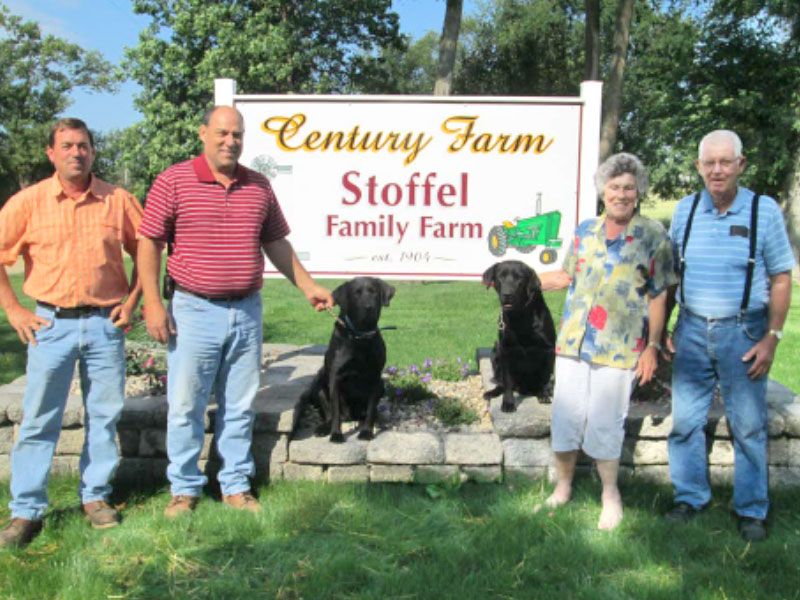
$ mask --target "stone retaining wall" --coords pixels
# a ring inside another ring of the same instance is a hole
[[[423,431],[382,431],[371,441],[358,440],[352,428],[341,445],[305,431],[296,431],[299,397],[321,364],[324,348],[269,345],[265,352],[277,358],[262,372],[261,386],[256,398],[253,446],[258,479],[317,480],[332,482],[405,482],[432,483],[455,480],[485,482],[552,476],[552,453],[550,447],[550,406],[532,398],[522,398],[516,413],[501,413],[499,397],[492,402],[493,432],[476,432],[473,427],[445,432]],[[117,432],[122,458],[116,478],[144,482],[165,481],[166,403],[164,396],[127,398]],[[666,437],[672,425],[668,405],[648,403],[631,405],[621,465],[624,474],[668,482]],[[800,484],[800,398],[784,387],[770,381],[769,394],[770,473],[772,486]],[[24,377],[0,388],[0,480],[9,478],[9,455],[22,418]],[[79,396],[70,396],[63,418],[63,428],[53,463],[53,473],[76,472],[83,441],[83,407]],[[733,449],[723,410],[715,406],[710,413],[708,431],[710,476],[715,483],[732,480]],[[212,438],[215,409],[212,403],[206,415],[206,438],[201,457],[202,468],[213,475],[217,465]],[[489,387],[491,372],[487,351],[479,351],[478,360],[485,387]]]

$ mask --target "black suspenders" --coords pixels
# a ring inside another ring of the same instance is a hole
[[[744,313],[749,303],[750,295],[755,264],[757,231],[758,209],[760,194],[755,194],[752,203],[749,237],[749,254],[744,291],[740,309]],[[697,192],[694,197],[687,221],[684,231],[680,256],[679,270],[680,284],[680,305],[685,304],[684,289],[685,254],[694,215],[701,196],[701,192]]]
[[[679,267],[680,285],[680,304],[685,305],[684,288],[685,258],[685,253],[693,220],[694,215],[700,199],[701,192],[697,192],[694,197],[687,221],[685,227],[682,244]]]
[[[752,202],[750,232],[750,245],[746,279],[741,307],[741,311],[744,312],[748,306],[754,269],[755,265],[758,206],[760,194],[755,194]]]

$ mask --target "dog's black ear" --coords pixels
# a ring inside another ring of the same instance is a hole
[[[527,286],[527,293],[529,298],[535,296],[537,292],[540,292],[541,288],[541,282],[538,276],[534,270],[530,268],[530,275]]]
[[[342,312],[347,312],[347,306],[348,292],[349,282],[345,282],[337,287],[332,293],[335,305],[339,306]]]
[[[395,288],[384,281],[379,279],[379,284],[381,292],[381,300],[383,306],[389,306],[391,300],[396,292]]]
[[[488,288],[494,286],[494,282],[495,272],[498,265],[495,264],[490,267],[483,273],[482,280],[482,284]]]

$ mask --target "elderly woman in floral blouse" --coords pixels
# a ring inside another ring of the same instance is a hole
[[[542,274],[543,289],[569,288],[557,342],[551,431],[557,478],[556,488],[544,504],[552,509],[570,501],[578,449],[594,459],[602,482],[602,507],[598,529],[613,529],[622,521],[623,511],[617,478],[630,395],[635,379],[643,384],[651,379],[656,368],[665,317],[666,288],[675,282],[671,246],[665,231],[659,223],[638,215],[637,206],[647,187],[647,174],[641,162],[634,155],[622,153],[610,157],[599,167],[595,177],[596,186],[605,207],[602,215],[580,223],[561,271]]]

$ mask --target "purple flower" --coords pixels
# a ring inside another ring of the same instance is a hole
[[[398,398],[402,396],[403,394],[403,390],[400,388],[396,388],[395,390],[395,394]]]
[[[391,366],[386,369],[387,375],[388,373],[391,377],[397,374],[398,370],[399,369],[395,366]]]
[[[421,381],[425,383],[430,383],[432,379],[432,378],[431,374],[428,373],[421,378]]]
[[[419,369],[417,365],[416,364],[412,364],[409,368],[409,372],[413,374],[415,374],[419,373]]]
[[[425,369],[429,369],[431,368],[433,363],[432,359],[428,358],[426,358],[423,364],[423,366]]]

